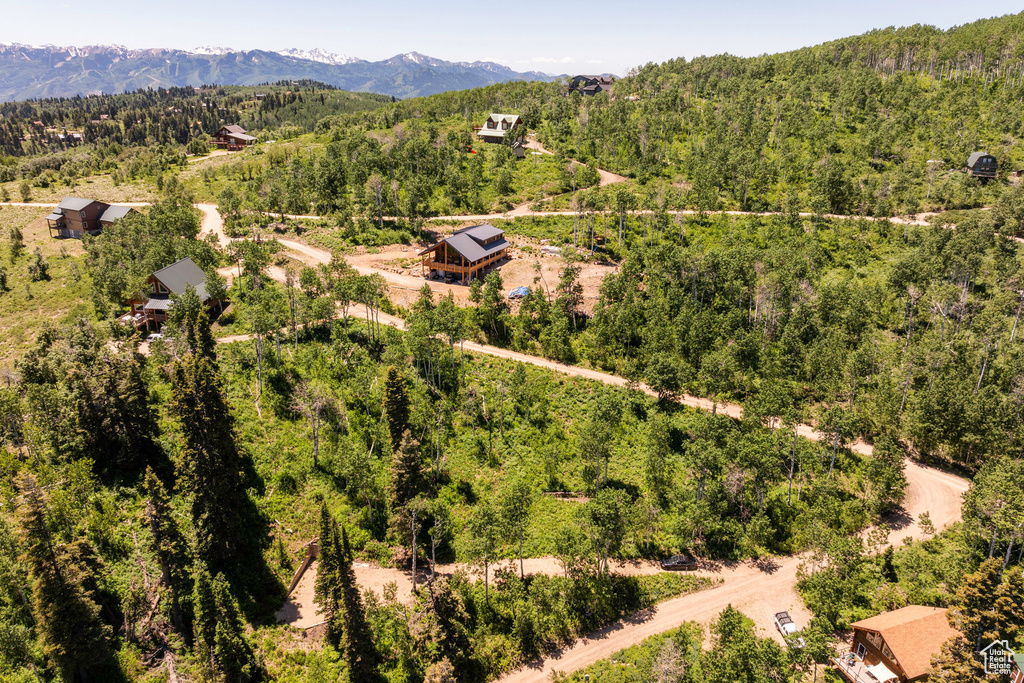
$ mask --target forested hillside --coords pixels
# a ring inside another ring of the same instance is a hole
[[[0,199],[43,200],[0,211],[0,682],[117,681],[484,683],[608,628],[596,642],[645,623],[667,599],[679,610],[747,572],[725,595],[759,600],[759,613],[742,614],[724,598],[712,617],[658,636],[585,671],[607,681],[803,683],[840,650],[851,622],[908,604],[946,606],[963,637],[949,641],[932,666],[936,682],[981,683],[972,641],[1004,637],[1024,649],[1020,603],[1024,534],[1024,330],[1024,192],[1018,178],[1024,14],[951,29],[890,29],[780,55],[745,59],[723,56],[643,66],[594,99],[567,92],[564,84],[515,83],[400,102],[305,83],[160,91],[0,105]],[[512,243],[511,259],[468,286],[418,279],[418,252],[471,213],[483,213]],[[48,237],[48,201],[71,194],[139,203],[135,212],[80,242]],[[117,322],[154,272],[186,256],[202,271],[202,284],[172,295],[161,334]],[[532,136],[521,159],[510,144],[483,145],[472,133],[490,111],[521,113]],[[259,142],[239,152],[208,154],[207,137],[224,123],[242,123]],[[802,620],[804,644],[764,632],[774,610],[788,608]],[[985,184],[960,168],[975,148],[1000,157],[1000,173]],[[656,560],[682,551],[698,558],[696,574],[662,573]],[[528,292],[510,299],[511,276]]]

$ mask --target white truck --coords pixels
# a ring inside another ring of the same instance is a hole
[[[774,621],[777,629],[784,639],[798,647],[804,647],[804,642],[803,638],[797,635],[800,630],[790,616],[785,610],[774,614]]]

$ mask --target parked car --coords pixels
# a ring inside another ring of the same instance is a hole
[[[785,610],[774,614],[774,621],[777,629],[783,637],[785,639],[789,640],[797,646],[802,648],[804,644],[803,638],[797,635],[800,630],[790,616]]]
[[[692,570],[696,569],[697,565],[696,559],[689,555],[683,554],[678,554],[660,561],[662,570]]]

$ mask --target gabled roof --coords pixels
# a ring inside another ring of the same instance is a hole
[[[245,134],[246,130],[239,125],[235,124],[230,124],[228,125],[224,125],[221,129],[228,133],[235,134]]]
[[[504,235],[504,231],[489,224],[485,223],[480,225],[468,226],[455,231],[453,234],[466,234],[477,240],[482,241],[498,236]]]
[[[206,273],[187,257],[154,273],[153,277],[160,281],[172,294],[182,295],[190,285],[194,289],[201,300],[205,302],[208,298],[205,287]]]
[[[58,209],[74,211],[80,211],[97,202],[96,200],[74,197],[67,197],[58,204]]]
[[[508,246],[508,242],[501,237],[505,232],[489,224],[481,224],[460,229],[447,238],[420,252],[420,256],[433,250],[442,243],[446,243],[470,262],[478,261],[500,251]],[[479,243],[495,237],[500,237],[494,241],[485,245]]]
[[[118,221],[132,211],[132,207],[116,205],[111,205],[102,213],[99,220],[102,222],[112,223]]]
[[[852,628],[878,632],[903,669],[907,679],[913,679],[925,674],[930,667],[932,656],[940,651],[943,644],[960,633],[949,625],[946,609],[922,606],[910,606],[886,613],[850,624]]]
[[[487,119],[500,123],[501,122],[506,122],[512,125],[522,120],[519,114],[507,114],[491,113]]]
[[[255,141],[257,138],[253,136],[242,133],[227,133],[225,137],[229,137],[233,139],[245,141]]]
[[[479,261],[495,253],[508,246],[507,240],[500,239],[485,246],[481,245],[475,240],[467,234],[461,233],[455,234],[445,240],[448,244],[461,254],[465,259],[471,262]]]
[[[981,159],[985,157],[989,157],[993,156],[986,152],[973,152],[969,157],[967,164],[969,166],[973,166]]]

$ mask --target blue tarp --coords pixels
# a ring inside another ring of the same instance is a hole
[[[510,291],[508,295],[509,298],[523,297],[527,296],[528,292],[528,288],[525,286],[521,286]]]

